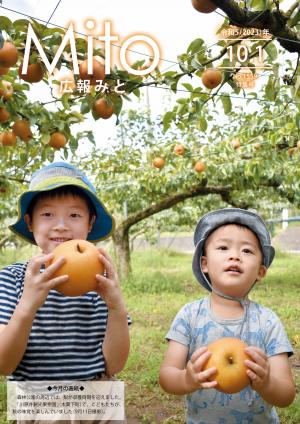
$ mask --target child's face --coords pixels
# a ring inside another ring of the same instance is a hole
[[[260,245],[258,240],[254,233],[246,227],[242,227],[232,224],[218,227],[209,237],[206,242],[206,256],[202,256],[202,271],[208,273],[212,284],[215,288],[228,295],[238,297],[243,297],[248,291],[256,280],[260,280],[266,275],[266,268],[262,263],[262,255]]]
[[[45,198],[39,199],[34,207],[31,220],[29,215],[25,215],[25,220],[30,231],[32,231],[37,244],[45,254],[51,253],[56,246],[65,241],[73,239],[87,239],[88,234],[91,229],[93,224],[93,219],[90,223],[90,217],[88,207],[84,199],[71,194],[62,196]]]

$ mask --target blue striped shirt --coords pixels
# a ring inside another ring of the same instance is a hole
[[[82,296],[74,297],[67,297],[54,290],[50,290],[45,302],[37,311],[34,320],[24,356],[15,371],[9,376],[9,380],[92,380],[101,374],[105,373],[105,364],[102,349],[103,340],[105,335],[108,312],[106,304],[96,292],[90,292]],[[0,324],[7,324],[11,317],[23,293],[25,271],[27,266],[28,263],[14,263],[0,271]]]

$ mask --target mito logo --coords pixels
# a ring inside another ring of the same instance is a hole
[[[160,50],[158,44],[150,36],[140,34],[138,35],[133,35],[124,40],[120,47],[119,57],[121,65],[126,71],[134,75],[141,76],[148,74],[156,68],[160,59]],[[50,63],[30,23],[28,28],[23,65],[21,73],[26,75],[28,67],[32,41],[34,43],[40,55],[41,59],[44,63],[48,72],[52,74],[56,66],[59,59],[68,43],[70,43],[71,57],[73,65],[73,71],[75,75],[79,75],[79,70],[73,24],[70,24],[54,57],[52,63]],[[127,50],[135,43],[142,43],[152,51],[151,58],[151,62],[148,67],[143,67],[143,69],[135,69],[131,67],[127,60]],[[105,61],[105,74],[110,74],[111,64],[111,42],[119,42],[119,36],[111,34],[111,21],[104,21],[104,34],[97,37],[98,40],[104,42]],[[87,35],[87,48],[88,70],[88,74],[93,74],[93,52],[95,35]],[[85,24],[90,30],[94,24],[94,20],[88,19]]]

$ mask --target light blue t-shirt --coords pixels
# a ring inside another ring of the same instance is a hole
[[[210,343],[222,337],[237,337],[242,339],[246,344],[258,347],[265,351],[268,357],[282,353],[286,353],[290,356],[293,352],[285,331],[277,315],[271,310],[251,301],[246,301],[247,307],[247,314],[237,319],[224,319],[215,315],[210,306],[210,296],[185,305],[177,314],[166,337],[169,340],[173,340],[182,344],[189,348],[187,362],[195,350],[202,346],[206,346]],[[237,394],[228,394],[212,389],[206,389],[198,390],[186,396],[187,408],[186,424],[274,424],[280,422],[274,407],[263,400],[260,395],[249,386]]]

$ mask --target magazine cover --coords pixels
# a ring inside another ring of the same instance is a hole
[[[300,176],[300,5],[298,0],[155,0],[151,2],[106,0],[76,2],[69,0],[1,0],[0,5],[0,397],[0,424],[94,424],[107,423],[152,424],[156,423],[221,424],[300,424],[299,382],[300,336],[299,330]]]

